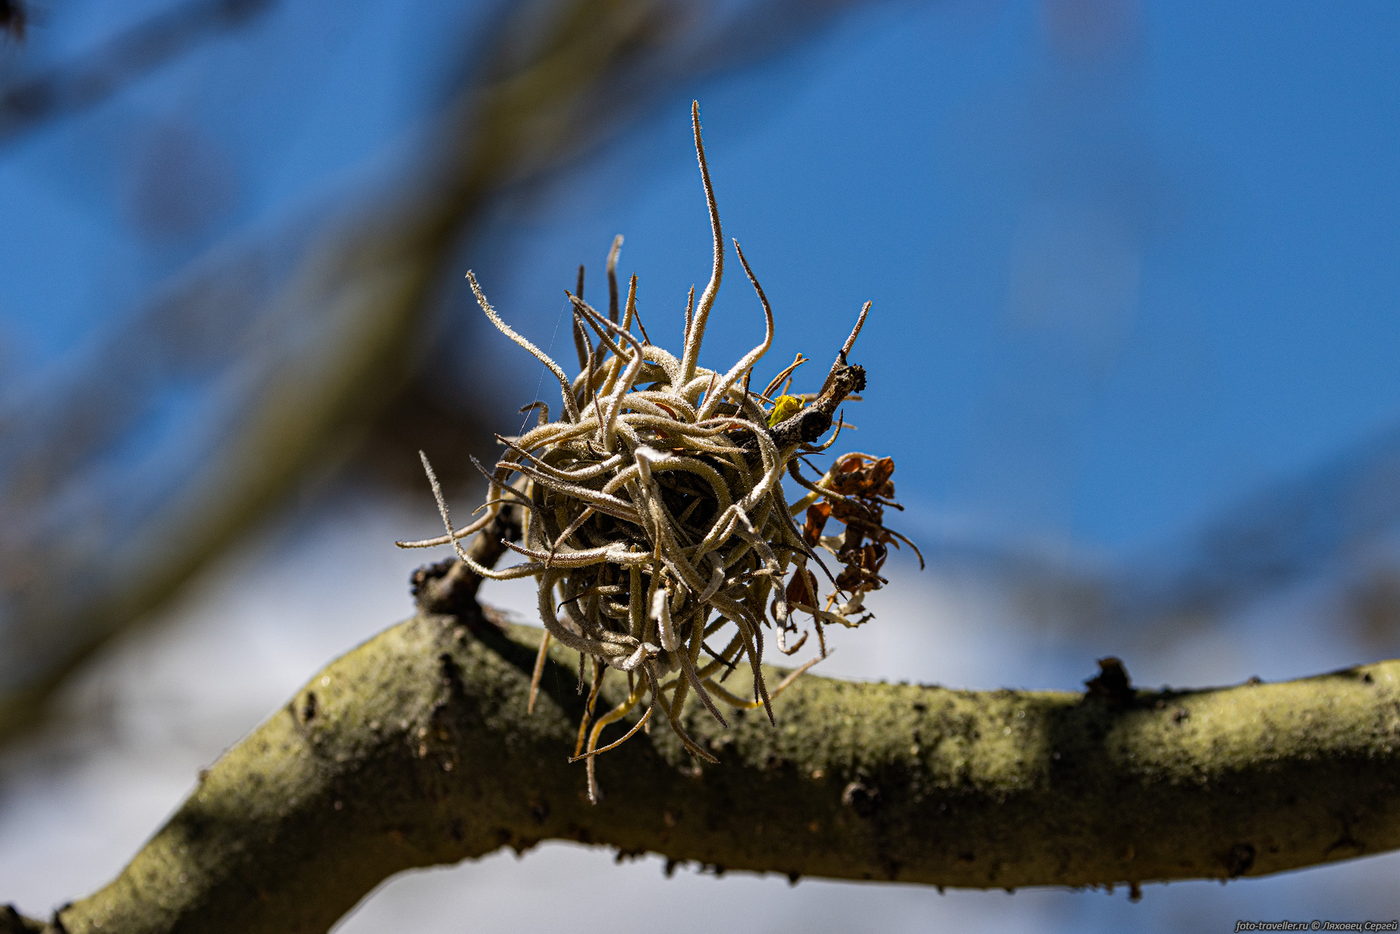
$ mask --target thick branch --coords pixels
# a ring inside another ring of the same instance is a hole
[[[204,773],[193,795],[112,884],[60,913],[67,932],[320,932],[391,873],[561,837],[736,869],[972,887],[1097,884],[1268,873],[1400,848],[1400,660],[1295,681],[1190,692],[1134,692],[1125,688],[1078,693],[968,692],[921,686],[851,683],[805,675],[781,698],[776,729],[761,714],[740,716],[727,733],[700,710],[687,726],[722,762],[703,766],[682,752],[669,729],[639,735],[598,761],[603,802],[587,804],[582,764],[568,764],[581,709],[575,656],[555,652],[534,715],[524,713],[538,630],[426,613],[395,626],[330,665],[269,720]],[[626,680],[614,672],[608,688],[616,699]]]

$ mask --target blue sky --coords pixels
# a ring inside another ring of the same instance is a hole
[[[1386,4],[1236,6],[1091,2],[1042,4],[880,4],[843,19],[841,27],[764,65],[679,88],[622,137],[552,184],[499,206],[489,238],[465,254],[503,311],[543,337],[555,329],[575,262],[599,266],[612,234],[626,234],[622,269],[638,272],[649,321],[675,319],[686,287],[707,277],[707,232],[686,129],[688,99],[701,97],[726,234],[740,237],[780,315],[775,368],[799,350],[824,360],[865,298],[876,307],[858,354],[873,373],[867,402],[852,409],[862,447],[896,454],[903,495],[940,522],[1121,556],[1179,534],[1253,488],[1298,471],[1398,420],[1400,389],[1390,357],[1400,335],[1400,95],[1400,8]],[[218,244],[213,232],[156,244],[130,238],[129,178],[162,142],[157,125],[198,112],[196,142],[229,166],[229,180],[173,179],[203,194],[222,183],[232,191],[213,230],[252,239],[284,218],[317,211],[396,171],[446,69],[440,5],[419,2],[410,13],[369,4],[354,17],[329,17],[320,5],[287,9],[136,86],[91,116],[32,135],[0,158],[0,211],[18,231],[0,287],[0,327],[14,372],[34,372],[144,300],[153,283]],[[751,346],[760,318],[743,280],[731,276],[708,351],[719,362]],[[46,13],[54,34],[82,25],[57,8]],[[320,30],[313,56],[298,44],[315,25]],[[474,314],[463,282],[455,291],[466,317]]]
[[[896,454],[902,493],[928,510],[995,534],[1029,535],[1122,555],[1181,533],[1250,490],[1292,474],[1397,421],[1400,391],[1391,356],[1400,342],[1400,96],[1400,9],[1388,4],[1335,16],[1305,4],[1277,4],[1266,18],[1250,8],[1184,4],[1144,8],[1119,53],[1085,63],[1048,50],[1043,17],[1021,4],[883,7],[777,64],[698,88],[726,232],[740,238],[780,316],[775,366],[798,349],[824,360],[864,298],[876,303],[858,355],[873,375],[866,403],[852,409],[860,446]],[[478,268],[498,305],[547,337],[575,261],[598,262],[613,231],[627,234],[622,269],[640,273],[642,298],[674,311],[689,284],[707,276],[706,227],[686,131],[685,88],[670,107],[550,193],[551,223],[523,209],[503,219],[516,227],[505,268]],[[750,346],[760,323],[743,281],[729,281],[708,351],[722,361]]]
[[[1169,561],[1191,562],[1199,529],[1260,490],[1342,458],[1400,420],[1400,383],[1391,359],[1400,338],[1400,7],[1350,3],[1345,15],[1302,2],[1256,7],[1080,0],[1056,3],[882,3],[856,9],[831,30],[752,67],[677,83],[626,130],[547,182],[518,187],[501,199],[441,286],[445,333],[467,333],[459,383],[469,388],[483,364],[508,381],[491,399],[502,431],[517,428],[516,406],[546,390],[535,364],[485,326],[459,273],[473,267],[499,310],[539,343],[568,356],[564,295],[579,261],[589,264],[594,297],[612,235],[626,235],[620,271],[639,273],[641,306],[653,336],[678,335],[684,290],[709,276],[709,233],[689,136],[689,100],[699,97],[726,235],[740,238],[779,316],[773,370],[801,351],[812,357],[809,389],[867,298],[875,309],[854,355],[872,374],[846,445],[896,457],[903,527],[936,559],[968,552],[1020,554],[1134,577]],[[274,5],[261,18],[150,75],[87,114],[34,131],[0,152],[0,214],[16,229],[0,284],[0,398],[21,398],[67,370],[108,364],[81,352],[194,270],[261,244],[292,259],[317,240],[319,223],[414,175],[433,115],[457,66],[458,31],[478,10],[421,0],[407,6]],[[98,478],[131,484],[108,503],[146,503],[170,480],[144,466],[208,443],[217,426],[186,373],[171,381],[148,426]],[[723,368],[760,336],[760,310],[732,259],[708,338],[705,360]],[[49,8],[30,47],[3,50],[11,66],[89,47],[109,6]],[[151,199],[180,206],[183,227],[152,230],[143,212]],[[1312,670],[1305,652],[1288,674]]]

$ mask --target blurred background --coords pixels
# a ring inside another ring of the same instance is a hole
[[[520,405],[551,392],[537,365],[483,322],[462,277],[473,268],[499,311],[539,345],[572,359],[564,292],[588,264],[587,296],[599,301],[610,238],[626,235],[619,273],[640,275],[639,306],[657,343],[677,340],[687,287],[709,277],[709,232],[690,139],[689,101],[699,98],[725,234],[739,237],[779,316],[773,372],[802,350],[824,368],[866,298],[875,308],[853,356],[871,375],[841,448],[893,455],[904,512],[890,523],[922,544],[929,570],[894,560],[870,626],[836,634],[824,674],[990,688],[1078,689],[1100,655],[1119,654],[1139,685],[1195,686],[1298,677],[1400,653],[1400,9],[1394,2],[1233,4],[1107,0],[446,2],[442,0],[8,0],[0,4],[0,848],[0,898],[37,915],[106,883],[215,759],[329,659],[411,612],[407,575],[442,553],[396,551],[392,540],[436,535],[439,523],[415,452],[428,451],[463,515],[479,496],[466,458],[521,427]],[[1257,880],[1148,886],[1137,904],[1124,891],[983,893],[678,872],[668,880],[655,857],[615,866],[611,852],[561,844],[391,880],[337,930],[613,930],[612,907],[664,919],[669,930],[1222,930],[1238,919],[1388,919],[1400,914],[1394,855]],[[736,266],[715,310],[701,363],[723,369],[762,335],[762,315]],[[489,584],[482,597],[529,619],[527,593]]]

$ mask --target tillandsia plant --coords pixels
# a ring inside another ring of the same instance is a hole
[[[577,294],[569,293],[579,371],[574,377],[496,314],[472,272],[466,275],[481,309],[499,330],[541,362],[560,384],[562,415],[553,421],[547,403],[535,401],[521,411],[536,414],[537,425],[517,437],[496,437],[505,450],[488,478],[487,499],[472,524],[456,530],[427,456],[423,460],[447,534],[403,547],[453,545],[462,562],[483,579],[536,578],[539,612],[544,629],[530,696],[532,706],[550,639],[556,639],[592,662],[592,684],[573,757],[586,759],[590,799],[597,800],[595,757],[632,737],[660,712],[691,754],[716,762],[683,728],[679,715],[690,692],[723,724],[720,704],[772,712],[771,702],[796,676],[827,655],[823,624],[859,625],[869,619],[863,596],[887,582],[879,575],[890,544],[912,543],[883,525],[883,507],[893,506],[892,459],[847,453],[817,480],[802,474],[804,458],[828,450],[840,433],[839,405],[865,388],[865,370],[847,359],[871,306],[867,301],[817,393],[788,395],[801,355],[755,392],[752,372],[773,342],[774,318],[769,304],[737,241],[733,247],[765,314],[764,340],[723,372],[699,366],[699,351],[723,273],[725,250],[695,104],[692,109],[694,139],[713,236],[713,273],[698,299],[690,291],[680,357],[652,343],[637,311],[635,275],[621,303],[616,274],[621,237],[615,240],[606,262],[610,305],[605,316]],[[500,535],[500,515],[517,509],[521,540],[500,542],[527,560],[510,568],[489,568],[462,547],[461,539],[475,533]],[[788,656],[800,650],[808,636],[796,614],[810,618],[820,653],[770,690],[761,668],[767,628],[775,631],[778,650]],[[624,702],[597,717],[593,711],[605,670],[627,672],[630,691]],[[622,737],[602,745],[603,732],[646,701],[645,711]],[[741,696],[724,685],[729,675],[746,661],[753,683]],[[788,504],[782,484],[786,474],[806,492]],[[842,568],[834,577],[818,555],[818,549],[832,553]],[[824,598],[813,568],[820,569],[832,586]],[[845,525],[839,536],[826,530],[832,520]]]

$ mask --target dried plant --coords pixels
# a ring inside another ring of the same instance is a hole
[[[721,724],[720,702],[743,709],[762,706],[772,720],[771,702],[796,676],[827,655],[822,624],[858,625],[868,619],[862,596],[886,583],[879,575],[888,544],[907,540],[883,527],[883,506],[893,506],[892,460],[850,453],[815,482],[800,471],[804,457],[830,448],[841,428],[837,407],[865,386],[865,370],[846,361],[871,305],[866,302],[818,392],[804,397],[786,394],[802,356],[779,372],[760,393],[749,388],[753,369],[772,344],[773,311],[736,240],[735,251],[764,311],[764,340],[723,373],[699,366],[699,350],[723,273],[724,245],[702,140],[697,103],[692,110],[694,138],[713,235],[713,274],[697,301],[692,288],[685,312],[684,344],[680,358],[651,343],[637,311],[635,275],[622,302],[615,273],[622,237],[615,239],[607,261],[608,315],[570,292],[579,374],[570,378],[559,364],[500,319],[470,271],[466,276],[484,313],[499,330],[541,362],[560,383],[563,415],[552,422],[546,402],[531,403],[538,425],[515,438],[497,436],[505,451],[492,472],[480,518],[455,530],[431,465],[422,457],[448,534],[402,547],[452,545],[472,572],[489,579],[537,578],[539,615],[545,628],[531,691],[533,704],[549,641],[555,638],[593,662],[592,684],[574,755],[587,761],[590,798],[598,799],[594,757],[622,743],[648,724],[659,709],[691,754],[715,762],[684,730],[679,715],[691,690]],[[521,510],[522,542],[501,542],[527,560],[504,570],[484,566],[459,544],[465,536],[490,529],[502,509]],[[794,614],[810,617],[821,651],[770,691],[761,670],[766,628],[773,627],[781,653],[795,654],[808,638]],[[595,718],[593,709],[607,668],[627,672],[631,691],[624,702]],[[603,732],[650,697],[644,713],[622,737],[601,746]],[[751,697],[733,694],[722,682],[746,660],[752,675]],[[781,482],[786,473],[807,492],[789,505]],[[844,568],[834,578],[816,554],[819,547],[831,552]],[[814,566],[825,574],[834,590],[820,599]],[[823,535],[829,519],[846,524],[843,535]],[[792,518],[806,509],[805,527],[799,531]],[[831,439],[817,443],[836,424]]]

